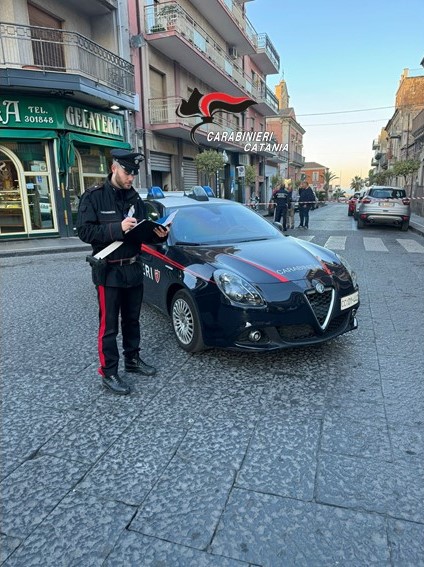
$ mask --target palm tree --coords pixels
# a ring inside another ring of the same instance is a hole
[[[358,191],[362,188],[364,181],[363,183],[363,179],[359,176],[355,176],[352,180],[350,186],[350,188],[356,191]]]
[[[328,200],[328,193],[330,184],[333,179],[337,178],[336,174],[333,173],[328,169],[327,168],[323,176],[324,182],[325,199]]]

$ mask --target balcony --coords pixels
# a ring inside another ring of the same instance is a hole
[[[256,38],[257,34],[254,28],[247,18],[243,13],[241,6],[234,0],[191,0],[191,2],[214,29],[218,30],[221,37],[229,44],[235,47],[239,55],[244,55],[254,53],[256,48]]]
[[[274,74],[279,72],[280,64],[280,59],[277,51],[266,33],[256,35],[256,53],[250,55],[250,57],[263,72],[265,74]]]
[[[290,165],[299,166],[303,166],[305,162],[305,160],[304,156],[303,156],[297,152],[290,152]]]
[[[168,136],[181,138],[190,141],[190,130],[200,121],[199,117],[180,117],[176,115],[176,110],[181,101],[179,97],[168,97],[164,98],[157,98],[148,100],[148,113],[151,130]],[[196,130],[196,138],[202,145],[233,151],[244,152],[244,147],[246,142],[228,141],[228,142],[208,140],[207,136],[209,132],[234,134],[248,132],[239,128],[236,122],[215,116],[213,123],[208,123],[204,124]],[[259,151],[258,154],[269,157],[273,157],[277,155],[273,152]],[[271,143],[277,143],[274,139]]]
[[[0,22],[0,83],[2,87],[18,88],[32,92],[37,89],[72,91],[75,97],[88,102],[92,99],[102,99],[126,108],[135,109],[134,69],[132,64],[76,32],[33,26],[27,26]]]
[[[266,85],[264,80],[260,80],[253,85],[250,79],[236,63],[228,57],[225,51],[176,3],[165,4],[169,9],[164,12],[163,4],[156,6],[146,6],[145,11],[145,35],[148,43],[173,61],[177,52],[179,62],[184,68],[217,91],[221,91],[234,96],[249,96],[257,102],[256,110],[263,115],[274,115],[278,113],[278,100],[272,92]]]
[[[374,150],[378,150],[380,149],[380,145],[379,141],[375,139],[374,141],[373,139],[372,149]]]

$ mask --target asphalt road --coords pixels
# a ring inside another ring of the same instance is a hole
[[[147,305],[142,309],[142,357],[159,367],[157,378],[130,378],[135,393],[122,399],[104,392],[96,372],[97,302],[84,252],[1,259],[2,368],[3,372],[1,511],[0,561],[9,566],[175,566],[188,567],[376,565],[424,566],[424,238],[387,227],[357,230],[344,205],[334,204],[311,213],[310,229],[288,232],[334,249],[358,271],[362,304],[358,312],[359,329],[320,347],[260,355],[210,351],[190,356],[176,346],[169,321]]]

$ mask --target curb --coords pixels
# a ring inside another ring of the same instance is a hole
[[[83,252],[92,251],[92,247],[89,245],[85,246],[72,246],[45,248],[39,248],[17,249],[5,251],[0,251],[0,258],[6,258],[24,256],[30,256],[50,254],[59,254],[71,252]]]

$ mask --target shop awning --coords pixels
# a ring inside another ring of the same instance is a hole
[[[73,141],[93,145],[100,145],[107,146],[111,148],[131,149],[132,146],[129,143],[125,142],[118,141],[111,139],[92,136],[87,135],[73,132],[69,132],[68,135],[70,141]]]
[[[58,137],[57,132],[52,130],[44,130],[40,129],[36,130],[26,129],[16,129],[0,128],[0,138],[4,138],[15,139],[19,138],[26,139],[53,139]]]

